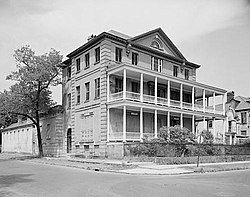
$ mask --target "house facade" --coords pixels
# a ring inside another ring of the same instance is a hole
[[[96,36],[90,36],[88,42],[67,55],[68,59],[63,63],[63,83],[62,92],[63,96],[64,116],[65,150],[69,153],[80,153],[104,156],[118,156],[123,154],[123,143],[141,141],[145,138],[157,138],[160,127],[180,125],[187,128],[198,136],[199,128],[207,129],[209,122],[221,121],[222,127],[222,140],[225,140],[225,112],[226,90],[197,82],[196,77],[197,69],[201,66],[187,60],[162,30],[159,28],[134,37],[130,37],[115,31],[104,32]]]
[[[12,124],[6,128],[2,130],[2,152],[8,152],[23,153],[35,155],[38,155],[39,152],[38,147],[37,134],[37,130],[34,124],[28,119],[19,117],[17,123]],[[63,114],[61,105],[54,108],[47,114],[42,115],[40,122],[41,135],[44,155],[49,156],[60,156],[65,154],[63,142],[64,142],[63,125]]]
[[[231,145],[232,144],[240,144],[245,142],[245,141],[250,139],[250,98],[247,98],[242,96],[238,96],[234,97],[234,93],[230,91],[230,95],[228,98],[226,105],[226,120],[227,118],[226,125],[227,129],[225,135],[226,133],[226,143]]]

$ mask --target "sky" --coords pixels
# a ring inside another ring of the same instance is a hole
[[[0,91],[8,89],[13,82],[5,80],[7,75],[16,69],[15,62],[13,56],[14,50],[26,45],[30,45],[33,50],[38,54],[43,54],[47,52],[52,48],[59,50],[64,57],[72,51],[86,42],[89,35],[93,34],[97,35],[104,31],[115,30],[131,36],[135,36],[159,27],[164,31],[182,53],[187,60],[202,65],[197,72],[197,81],[203,83],[222,88],[229,91],[234,91],[236,95],[250,97],[250,0],[146,0],[54,0],[0,0],[0,57],[1,61],[0,66]],[[61,101],[61,87],[53,88],[53,97],[60,105]]]

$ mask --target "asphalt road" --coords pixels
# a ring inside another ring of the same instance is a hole
[[[34,197],[38,196],[55,197],[59,196],[76,197],[116,197],[120,196],[133,197],[155,197],[159,196],[170,197],[209,197],[213,196],[220,197],[250,197],[250,170],[236,171],[215,173],[171,176],[146,176],[126,175],[89,171],[73,168],[34,163],[23,161],[8,161],[0,160],[0,197],[19,196],[30,196]]]

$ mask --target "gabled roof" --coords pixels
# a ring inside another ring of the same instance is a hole
[[[245,101],[241,101],[238,105],[235,110],[238,111],[246,110],[250,110],[250,103]]]
[[[122,33],[112,30],[105,32],[102,33],[97,36],[95,36],[90,40],[86,43],[73,51],[66,56],[70,59],[79,54],[83,52],[98,42],[105,38],[109,38],[116,41],[126,44],[130,43],[132,46],[139,49],[148,51],[181,63],[185,63],[185,64],[195,68],[199,68],[201,66],[194,63],[187,61],[185,58],[173,43],[163,31],[161,28],[158,28],[134,37],[131,37]],[[146,38],[151,35],[158,33],[160,36],[173,53],[174,54],[169,54],[163,51],[156,50],[149,46],[147,46],[143,45],[138,42],[140,39]],[[69,60],[62,62],[67,65],[71,61]]]
[[[129,40],[132,42],[136,42],[136,41],[145,37],[149,37],[147,36],[157,33],[162,36],[162,37],[171,48],[177,55],[180,58],[186,61],[187,61],[180,51],[177,48],[169,38],[164,32],[161,28],[158,28],[147,32],[134,37]]]
[[[242,101],[246,102],[250,102],[250,98],[245,97],[241,96],[237,96],[236,95],[235,100],[241,102]]]

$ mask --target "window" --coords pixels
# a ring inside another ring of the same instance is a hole
[[[151,57],[151,70],[158,71],[158,72],[162,72],[162,60],[159,58],[155,57]]]
[[[100,78],[96,78],[98,79],[95,79],[95,98],[100,98]]]
[[[123,80],[118,78],[116,78],[115,81],[115,92],[121,92],[123,89]]]
[[[68,105],[68,109],[72,108],[71,107],[71,94],[70,92],[67,96]]]
[[[89,101],[90,97],[90,91],[89,93],[90,83],[88,82],[86,83],[85,84],[86,97],[84,98],[86,98],[85,101]]]
[[[242,124],[246,124],[247,122],[246,112],[242,112],[241,115],[241,122]]]
[[[151,46],[155,48],[160,49],[160,44],[156,41],[154,40],[151,44]]]
[[[138,54],[133,52],[132,53],[132,63],[133,65],[137,65],[138,63]]]
[[[122,49],[117,47],[116,46],[115,55],[115,61],[120,62],[122,62]]]
[[[85,64],[86,68],[88,68],[90,64],[90,60],[89,62],[90,58],[89,53],[85,54]]]
[[[177,66],[173,66],[173,75],[174,77],[178,77],[178,67]]]
[[[89,151],[89,145],[84,145],[84,150]]]
[[[95,49],[95,61],[96,63],[100,62],[100,47],[99,47]]]
[[[208,121],[208,126],[209,128],[213,128],[213,121],[209,120],[211,121]]]
[[[77,86],[76,89],[76,93],[77,99],[76,100],[76,104],[80,104],[80,86]]]
[[[132,92],[137,93],[139,93],[139,83],[135,82],[131,82],[132,88]]]
[[[241,136],[242,135],[246,136],[247,134],[246,130],[242,130],[241,132]]]
[[[76,72],[80,72],[80,68],[81,70],[80,65],[80,58],[76,59]]]
[[[228,132],[231,132],[232,130],[232,121],[228,121]]]
[[[68,67],[67,70],[67,79],[70,80],[71,78],[71,67]]]
[[[189,80],[189,70],[187,69],[185,69],[185,80]]]

